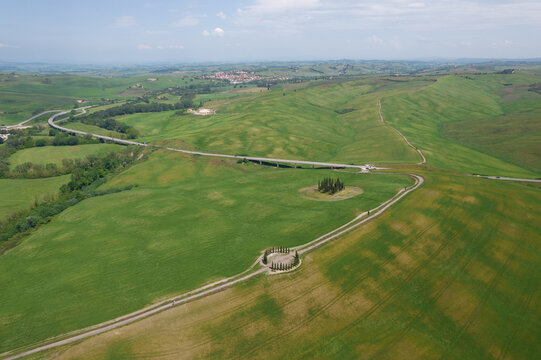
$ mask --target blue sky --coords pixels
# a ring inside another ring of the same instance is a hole
[[[92,63],[199,62],[261,61],[270,60],[363,59],[480,58],[524,58],[541,57],[541,0],[456,1],[452,0],[381,0],[377,1],[327,0],[159,1],[46,0],[0,0],[0,61]]]

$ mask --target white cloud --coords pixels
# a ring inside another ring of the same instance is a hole
[[[3,43],[0,43],[0,48],[19,48],[16,46]]]
[[[517,45],[516,43],[508,40],[504,40],[502,41],[492,42],[492,46],[497,47],[511,47]]]
[[[199,20],[196,18],[191,16],[187,16],[185,17],[180,19],[172,24],[173,27],[185,27],[196,26],[198,23],[199,25]]]
[[[240,12],[263,13],[281,13],[294,10],[311,9],[315,7],[319,4],[319,0],[297,0],[293,1],[289,0],[258,0],[245,10],[239,8]]]
[[[226,15],[222,12],[220,12],[216,14],[216,16],[222,19],[226,19]]]
[[[384,43],[384,40],[381,38],[375,35],[372,35],[369,39],[368,41],[371,43],[380,45]]]
[[[135,21],[135,17],[133,16],[119,16],[121,17],[116,17],[114,22],[112,26],[118,28],[123,28],[135,26],[136,22]]]
[[[203,36],[206,36],[221,37],[225,34],[224,30],[218,27],[217,26],[214,30],[210,31],[205,30],[202,32]]]
[[[396,39],[391,42],[394,48],[399,49],[401,49],[402,48],[402,44],[397,40]]]
[[[144,32],[147,34],[152,35],[164,35],[169,33],[168,31],[162,30],[149,30]]]
[[[149,45],[145,44],[139,44],[138,46],[137,44],[137,49],[140,50],[150,50],[153,48]]]
[[[255,28],[267,27],[273,31],[288,32],[297,32],[312,31],[316,29],[335,30],[363,30],[396,29],[433,31],[434,29],[445,30],[451,28],[458,30],[498,29],[509,26],[525,26],[530,25],[541,29],[541,1],[523,0],[481,1],[459,0],[447,1],[425,0],[391,0],[365,1],[339,0],[253,0],[237,10],[233,20],[239,26]]]
[[[158,45],[157,44],[156,49],[161,50],[165,49],[166,48],[162,45]]]
[[[169,45],[168,48],[171,49],[184,49],[184,46],[182,45]]]

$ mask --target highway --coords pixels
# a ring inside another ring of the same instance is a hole
[[[149,146],[187,154],[205,156],[226,158],[239,159],[245,159],[251,161],[263,163],[270,163],[277,164],[277,168],[281,164],[293,165],[294,167],[303,165],[333,168],[352,168],[359,169],[364,171],[372,169],[384,169],[382,168],[377,168],[370,165],[359,165],[338,163],[318,162],[314,161],[296,160],[274,158],[258,157],[238,155],[212,153],[206,152],[194,151],[169,147],[161,147],[140,142],[122,139],[101,135],[86,132],[67,128],[54,123],[56,118],[70,113],[67,110],[53,115],[47,120],[50,126],[59,130],[74,134],[86,135],[112,142],[128,145],[133,145],[149,147]]]
[[[48,111],[44,111],[25,120],[17,124],[8,126],[5,126],[4,129],[10,129],[19,128],[23,126],[25,124],[45,114],[53,112],[59,112],[63,110],[46,110]]]

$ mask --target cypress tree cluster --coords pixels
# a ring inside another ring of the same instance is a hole
[[[272,262],[270,267],[272,271],[273,270],[282,271],[286,271],[291,269],[295,267],[300,263],[300,259],[297,251],[295,251],[295,254],[292,261],[286,264],[280,263],[276,263]],[[264,259],[265,261],[265,257],[264,255]]]
[[[331,178],[325,178],[321,181],[318,181],[318,191],[325,193],[333,194],[344,189],[345,187],[344,183],[338,178],[336,180]]]
[[[285,264],[281,263],[277,264],[273,262],[271,265],[271,270],[286,271],[291,269],[295,266],[293,262],[288,264]]]
[[[267,256],[268,254],[277,253],[290,253],[290,248],[279,246],[281,247],[273,247],[269,249],[266,250]]]

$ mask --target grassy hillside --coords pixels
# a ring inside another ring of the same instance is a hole
[[[25,94],[20,94],[2,91],[0,86],[0,126],[16,124],[27,119],[33,115],[46,110],[63,109],[73,107],[74,101],[72,98],[61,96],[39,95],[34,95],[30,96]]]
[[[40,200],[49,195],[55,195],[61,186],[69,181],[69,175],[40,179],[0,179],[0,220],[4,219],[8,214],[18,210],[26,208],[32,205],[35,200]]]
[[[144,134],[143,141],[178,140],[197,149],[212,152],[261,156],[361,163],[418,162],[418,154],[407,146],[398,136],[379,122],[377,105],[378,93],[373,92],[380,88],[391,90],[402,87],[426,86],[426,82],[389,83],[385,85],[367,80],[354,82],[338,83],[325,83],[300,89],[284,91],[280,89],[263,93],[256,93],[251,97],[238,100],[234,99],[220,103],[217,114],[212,116],[178,115],[174,111],[150,114],[135,114],[117,118],[140,130]]]
[[[376,175],[332,172],[328,170],[299,170],[239,164],[228,161],[187,157],[172,153],[154,153],[151,159],[128,170],[108,183],[107,188],[137,183],[137,189],[85,200],[63,212],[50,223],[31,234],[24,242],[0,257],[0,325],[1,351],[110,319],[137,309],[162,297],[193,289],[209,281],[232,275],[245,270],[266,246],[291,246],[307,242],[343,224],[362,212],[388,199],[399,189],[412,183],[409,178],[399,175]],[[306,199],[297,190],[316,184],[319,178],[338,175],[347,185],[361,187],[365,193],[343,201],[327,202]]]
[[[63,159],[69,159],[84,158],[89,155],[102,156],[108,153],[122,148],[122,146],[113,144],[84,144],[86,145],[68,146],[57,146],[35,147],[18,151],[9,158],[11,168],[23,163],[28,162],[39,164],[53,163],[61,166]]]
[[[538,205],[541,201],[539,189],[518,184],[425,172],[426,184],[380,218],[307,256],[299,270],[291,274],[261,277],[218,294],[172,309],[112,332],[97,336],[72,347],[47,354],[64,358],[96,359],[109,358],[122,359],[143,358],[173,359],[181,355],[185,358],[289,358],[372,358],[531,359],[539,357],[541,349],[539,345],[541,313],[540,270],[541,253]]]
[[[474,77],[454,76],[443,77],[435,84],[421,91],[403,94],[383,99],[383,115],[386,121],[401,131],[416,146],[422,149],[431,165],[441,168],[451,169],[468,173],[479,173],[496,175],[535,177],[539,174],[521,167],[521,161],[515,161],[519,166],[507,162],[511,158],[507,156],[502,157],[502,152],[525,150],[519,139],[512,140],[502,147],[495,145],[493,150],[478,144],[493,140],[492,133],[479,120],[500,116],[508,112],[520,109],[530,112],[534,103],[531,99],[506,102],[499,93],[506,87],[502,84],[514,81],[520,83],[527,80],[520,76],[491,75]],[[474,144],[470,147],[458,144],[456,140],[462,135],[450,135],[442,130],[442,126],[452,126],[450,122],[469,121],[478,132],[477,137],[461,140],[465,145]],[[538,152],[539,147],[531,140],[526,151],[532,153]],[[484,152],[473,150],[477,148]]]
[[[158,81],[147,81],[148,76],[140,77],[112,78],[89,77],[73,75],[52,75],[0,73],[0,124],[10,125],[15,124],[28,118],[35,112],[46,110],[71,108],[76,104],[76,99],[83,99],[94,101],[104,98],[119,99],[140,96],[146,92],[176,86],[186,86],[198,84],[201,80],[172,76],[151,76]],[[143,89],[130,89],[130,87],[137,84],[142,85]]]
[[[535,172],[541,175],[541,120],[541,112],[528,112],[526,113],[516,113],[478,120],[469,120],[443,124],[443,132],[445,136],[469,147],[497,157]]]

